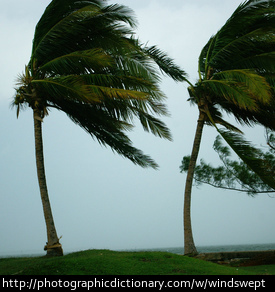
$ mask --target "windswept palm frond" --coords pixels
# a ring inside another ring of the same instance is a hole
[[[222,107],[224,103],[232,104],[241,109],[244,109],[253,112],[257,112],[260,106],[270,104],[272,97],[272,91],[270,85],[265,78],[257,74],[251,70],[245,70],[238,69],[234,70],[224,71],[214,74],[210,80],[204,80],[202,83],[205,87],[215,104],[220,104]]]
[[[96,138],[99,143],[104,146],[109,146],[114,151],[128,159],[134,163],[142,167],[150,167],[155,169],[159,168],[157,164],[152,158],[133,146],[131,141],[124,132],[131,129],[132,125],[128,124],[109,115],[109,113],[99,108],[93,106],[89,107],[85,105],[79,105],[75,106],[74,102],[65,102],[61,102],[59,109],[65,112],[71,120],[82,128],[94,138]],[[93,119],[91,122],[91,115]]]
[[[110,55],[106,54],[102,49],[95,48],[93,49],[73,52],[69,54],[60,56],[56,58],[51,60],[39,68],[39,71],[49,77],[54,76],[58,74],[63,76],[65,75],[78,74],[76,75],[83,74],[87,74],[96,72],[100,71],[104,72],[107,68],[112,66],[114,62]]]
[[[215,36],[211,37],[209,41],[203,49],[199,59],[199,69],[205,78],[210,75],[221,71],[233,69],[251,69],[265,67],[261,64],[263,61],[266,65],[266,58],[272,57],[274,53],[274,38],[275,16],[274,12],[275,8],[274,1],[258,1],[246,1],[240,5],[221,29],[220,29]]]
[[[272,101],[269,105],[265,106],[260,106],[259,110],[256,112],[248,111],[244,109],[240,109],[239,107],[235,106],[232,104],[224,103],[222,107],[223,110],[230,115],[233,115],[236,119],[241,125],[246,125],[251,127],[257,125],[261,125],[269,129],[274,130],[275,130],[275,120],[274,118],[275,114],[275,110],[274,97]]]
[[[186,72],[182,70],[179,66],[175,65],[174,61],[159,49],[155,46],[150,46],[152,47],[145,47],[144,50],[156,63],[163,72],[172,78],[176,81],[180,81],[181,82],[185,81],[188,82]]]
[[[100,48],[106,50],[118,50],[122,47],[126,47],[125,37],[133,34],[131,28],[121,24],[121,22],[126,22],[133,26],[135,22],[131,10],[123,6],[118,5],[102,6],[102,1],[69,1],[74,3],[68,7],[67,11],[62,7],[61,3],[56,4],[54,0],[46,10],[36,28],[32,53],[31,64],[39,67],[52,59],[78,51],[89,50],[95,48]],[[53,14],[56,14],[50,22],[46,23]]]
[[[232,124],[226,121],[222,118],[220,116],[214,115],[214,117],[210,110],[212,119],[211,120],[213,119],[214,123],[217,124],[221,125],[222,126],[228,130],[238,133],[244,134],[243,133],[239,128],[238,128]],[[212,125],[211,122],[210,120],[210,125]],[[209,126],[209,123],[208,124]]]
[[[210,81],[215,80],[226,80],[229,84],[231,81],[233,86],[237,87],[243,84],[243,88],[247,93],[249,95],[257,101],[264,105],[269,104],[271,99],[271,87],[265,78],[261,76],[254,71],[250,69],[231,69],[233,70],[223,71],[215,74]]]
[[[241,159],[233,160],[230,158],[231,152],[229,147],[223,145],[222,140],[223,139],[220,135],[216,137],[213,146],[223,164],[215,167],[210,163],[206,163],[203,158],[200,160],[200,164],[195,167],[194,179],[196,183],[196,185],[207,184],[217,188],[235,191],[245,192],[249,195],[253,196],[257,194],[275,193],[275,189],[264,183],[256,173],[244,163]],[[275,172],[275,158],[272,154],[272,150],[265,152],[259,149],[258,152],[258,157],[260,157],[264,160],[268,161],[268,163],[273,169]],[[190,161],[190,156],[184,156],[180,168],[180,172],[187,172]]]
[[[225,140],[228,144],[235,152],[244,162],[248,166],[261,178],[264,183],[268,185],[275,190],[275,173],[274,166],[269,164],[268,160],[263,159],[261,151],[254,147],[239,134],[230,132],[231,131],[218,130],[220,134]]]

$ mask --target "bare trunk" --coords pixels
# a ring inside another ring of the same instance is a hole
[[[43,148],[42,131],[41,114],[39,110],[33,109],[34,119],[35,143],[36,160],[38,180],[39,184],[41,197],[46,224],[47,234],[47,238],[48,242],[44,249],[47,253],[48,256],[62,256],[63,254],[62,246],[59,242],[56,231],[52,213],[47,189],[45,172],[44,163]]]
[[[199,151],[201,140],[204,123],[204,113],[200,112],[193,146],[190,162],[188,170],[185,189],[184,200],[184,253],[187,255],[195,255],[198,253],[194,243],[192,230],[191,219],[191,195],[193,180],[194,172]]]

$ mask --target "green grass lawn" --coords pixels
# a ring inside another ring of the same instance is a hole
[[[0,258],[0,274],[3,275],[258,275],[275,275],[275,265],[250,267],[234,267],[224,266],[185,256],[162,252],[118,252],[107,250],[87,250],[66,255],[62,257],[52,258],[43,257],[23,258]]]

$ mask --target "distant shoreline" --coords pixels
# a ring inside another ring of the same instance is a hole
[[[197,246],[198,253],[228,252],[252,251],[275,250],[275,243],[270,243],[266,244],[243,244],[225,245]],[[142,248],[120,249],[110,249],[110,250],[122,252],[147,251],[159,251],[172,253],[177,254],[184,254],[184,247],[168,247],[166,248]],[[8,252],[0,254],[0,258],[26,257],[38,257],[46,255],[44,252],[34,251],[22,251],[16,253]],[[78,250],[65,250],[65,255],[70,253],[77,252]],[[96,250],[101,248],[95,248],[91,247],[90,250]],[[79,249],[80,252],[83,249]]]

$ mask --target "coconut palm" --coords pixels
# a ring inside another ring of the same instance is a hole
[[[262,125],[270,130],[275,130],[275,96],[274,92],[275,78],[275,0],[248,0],[239,6],[221,29],[212,37],[201,51],[198,68],[199,78],[195,85],[191,84],[188,89],[191,103],[196,105],[199,111],[199,115],[193,148],[187,173],[184,204],[184,238],[185,254],[197,254],[192,232],[190,211],[192,183],[204,125],[214,126],[221,135],[242,160],[256,173],[260,176],[263,182],[273,188],[275,187],[274,171],[253,149],[248,141],[246,141],[241,130],[224,120],[222,113],[232,114],[241,125]]]
[[[184,80],[184,72],[178,68],[168,56],[163,53],[156,47],[145,47],[134,37],[135,19],[131,10],[125,6],[117,5],[107,5],[104,0],[53,0],[48,6],[38,23],[35,30],[31,58],[25,69],[25,73],[20,76],[13,104],[17,107],[17,114],[24,108],[30,107],[33,111],[37,170],[41,196],[46,224],[48,241],[45,247],[48,255],[62,255],[63,251],[55,227],[48,194],[44,166],[42,134],[42,121],[52,108],[65,112],[72,121],[81,127],[103,145],[107,145],[115,151],[140,166],[157,168],[157,164],[150,157],[134,147],[125,132],[133,128],[133,118],[139,119],[144,129],[162,138],[171,139],[170,131],[155,115],[166,115],[167,111],[163,103],[164,95],[158,86],[161,78],[160,72],[164,72],[175,80],[180,81]]]

